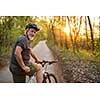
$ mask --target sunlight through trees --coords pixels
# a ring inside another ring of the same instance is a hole
[[[100,49],[100,17],[98,16],[0,16],[0,53],[3,54],[9,54],[9,52],[13,44],[13,43],[18,36],[24,32],[25,26],[26,24],[30,22],[37,23],[39,26],[41,30],[37,33],[37,35],[32,43],[32,46],[39,41],[45,39],[47,39],[51,44],[56,45],[63,47],[66,47],[66,49],[70,49],[69,48],[73,50],[73,52],[77,52],[80,50],[78,49],[83,49],[95,51],[99,51]]]

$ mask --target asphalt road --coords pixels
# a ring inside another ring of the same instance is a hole
[[[53,54],[52,53],[48,47],[47,48],[46,41],[40,41],[33,49],[34,53],[41,59],[44,60],[42,59],[47,60],[54,60]],[[4,67],[1,69],[0,70],[0,83],[12,83],[13,82],[11,72],[10,74],[9,67],[9,63],[8,65]],[[47,70],[51,73],[55,74],[55,76],[56,76],[59,83],[62,83],[63,81],[61,69],[58,65],[59,64],[53,64],[55,65],[50,65]]]

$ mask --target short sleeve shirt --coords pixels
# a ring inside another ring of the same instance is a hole
[[[18,62],[17,61],[15,56],[15,52],[16,46],[20,46],[22,49],[22,53],[21,51],[22,58],[26,66],[27,65],[28,65],[30,58],[30,46],[29,41],[27,35],[23,35],[19,37],[16,42],[14,46],[11,59],[11,63],[16,65],[19,66]]]

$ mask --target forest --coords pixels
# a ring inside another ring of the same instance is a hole
[[[67,82],[100,82],[100,35],[100,16],[0,16],[0,67],[3,66],[4,60],[5,59],[10,59],[12,47],[13,46],[15,41],[18,37],[19,36],[24,33],[25,27],[27,23],[31,22],[35,23],[39,26],[40,30],[37,34],[34,39],[31,43],[31,47],[34,47],[39,41],[43,40],[47,40],[47,44],[49,48],[50,48],[54,55],[59,61],[59,66],[61,66],[63,73],[63,77],[66,83]]]

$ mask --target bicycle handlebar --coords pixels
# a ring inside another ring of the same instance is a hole
[[[43,60],[43,61],[38,63],[42,64],[43,67],[45,64],[49,64],[50,65],[54,63],[57,63],[59,61],[50,61]]]

